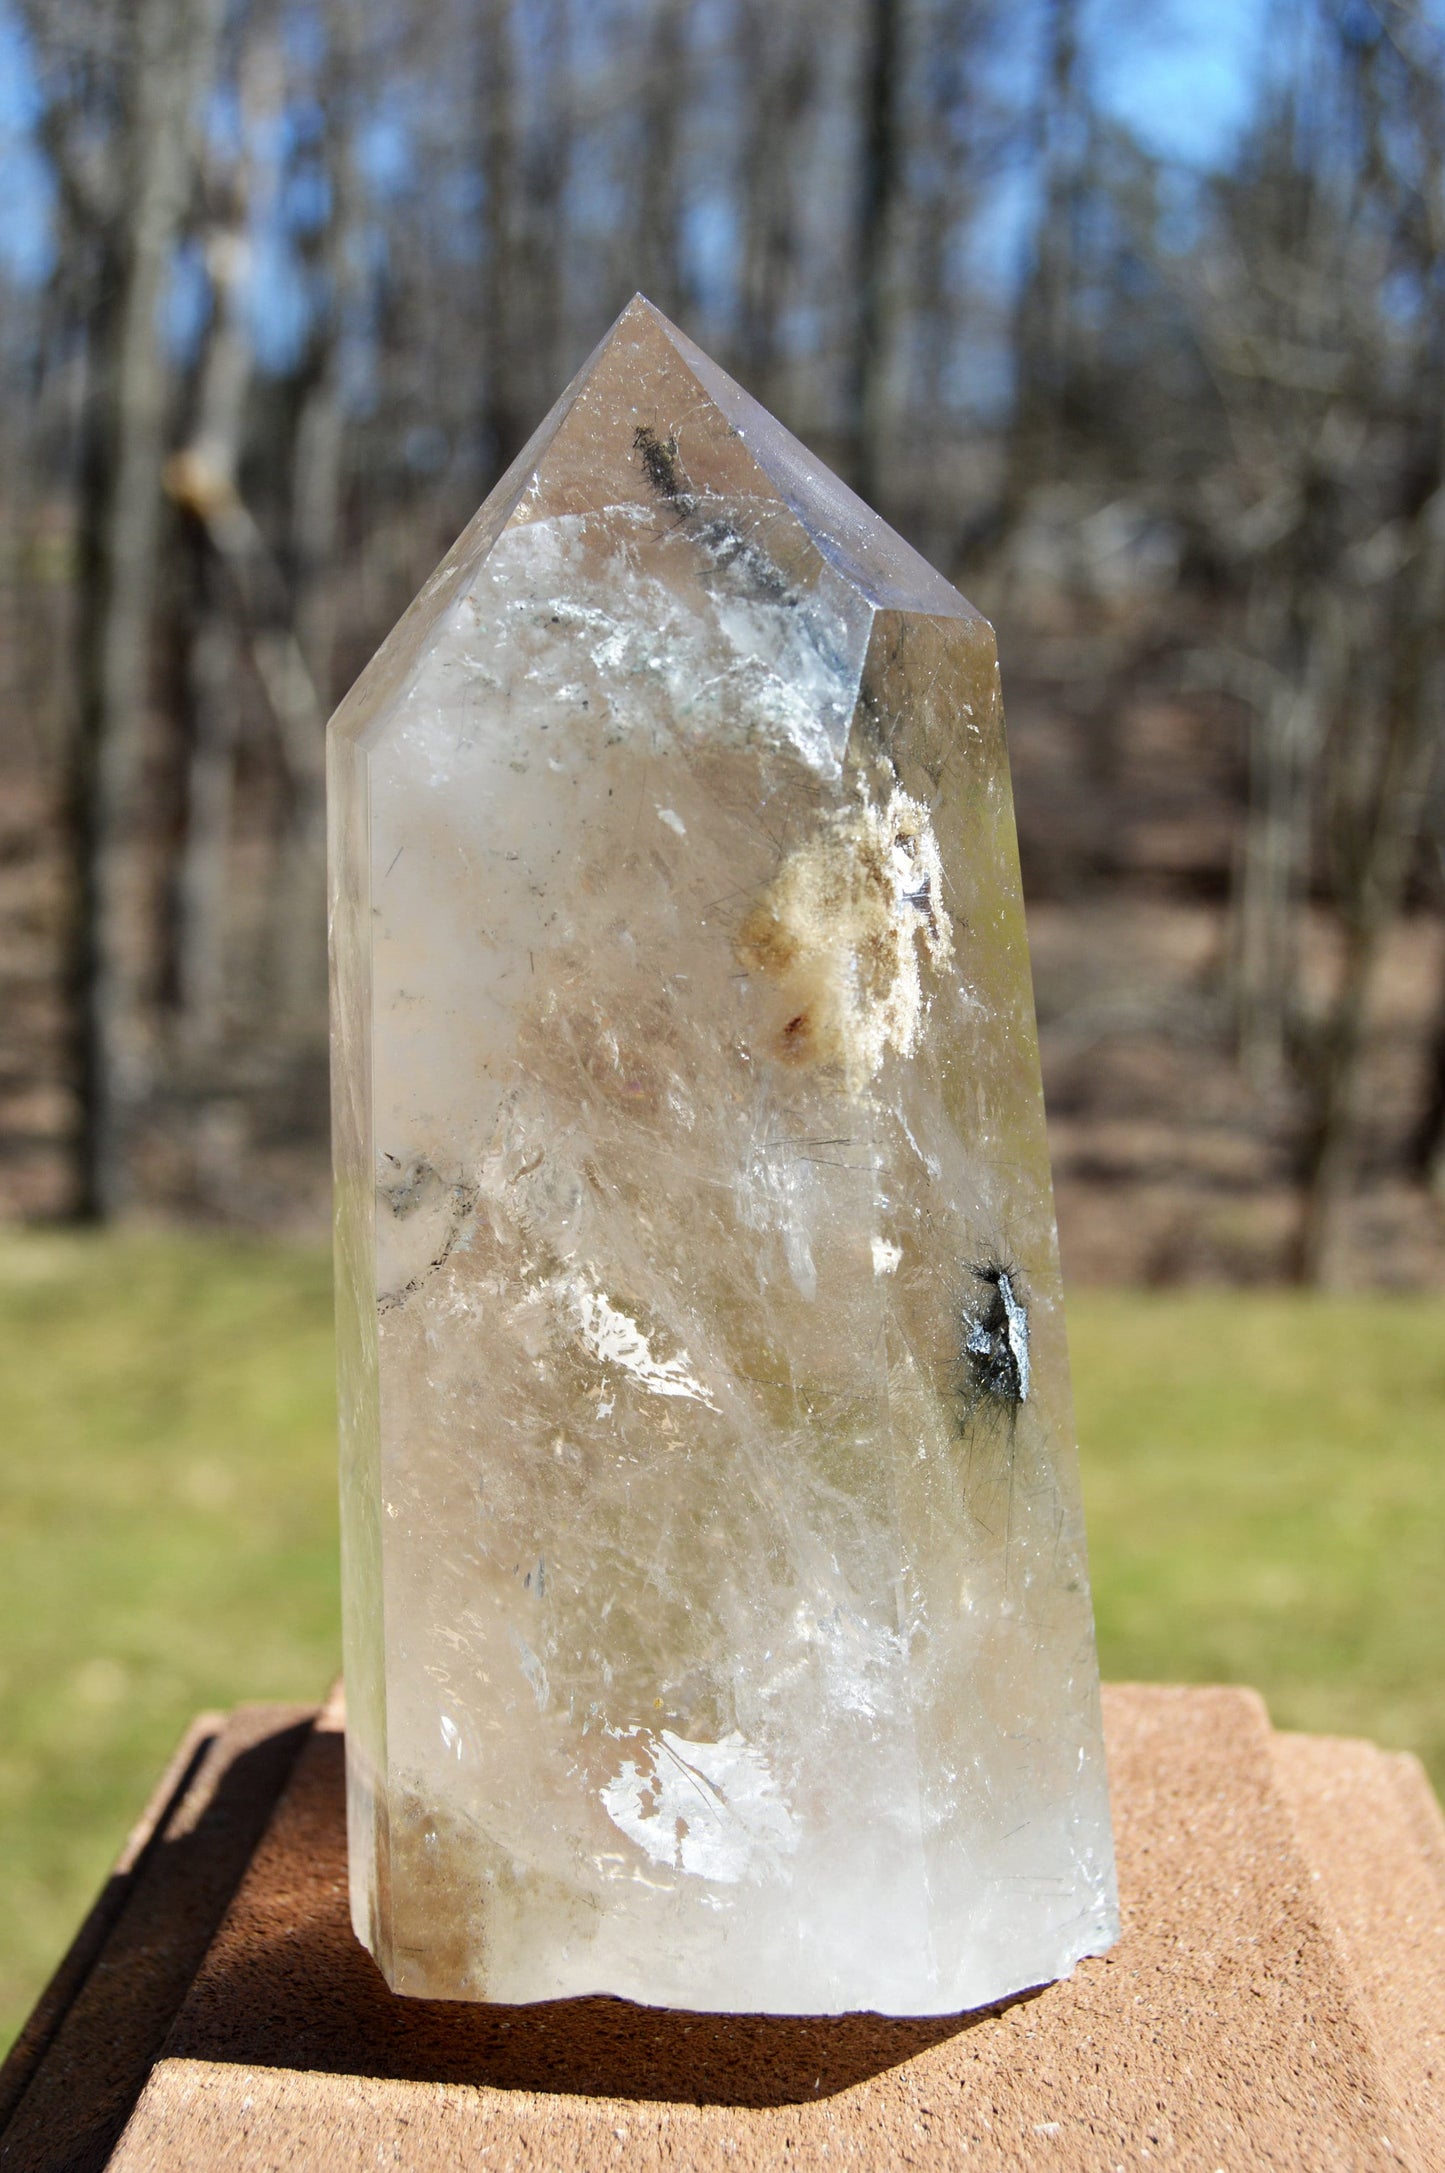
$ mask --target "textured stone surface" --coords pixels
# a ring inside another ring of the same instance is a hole
[[[331,729],[338,1212],[353,1915],[393,1987],[417,1995],[514,2001],[596,1992],[702,2010],[949,2013],[1064,1974],[1115,1935],[1114,1884],[1050,1182],[993,636],[959,596],[644,302],[627,310],[345,703]]]
[[[111,2163],[129,2173],[183,2173],[212,2164],[245,2173],[387,2164],[425,2173],[464,2168],[824,2168],[1136,2169],[1425,2169],[1445,2164],[1445,1824],[1415,1761],[1361,1743],[1272,1735],[1259,1701],[1246,1692],[1107,1686],[1103,1695],[1125,1928],[1116,1949],[1039,1994],[971,2016],[925,2019],[702,2016],[593,1999],[517,2008],[395,1999],[348,1926],[341,1742],[329,1723],[312,1737],[173,2025],[153,1997],[152,1946],[169,1947],[163,1914],[129,1934],[69,2035],[62,2076],[34,2075],[24,2129],[0,2125],[0,2166],[38,2173]],[[119,2030],[142,2051],[119,2146],[96,2150],[95,2099],[113,2071],[109,2039]],[[129,2010],[150,2015],[143,2041]]]

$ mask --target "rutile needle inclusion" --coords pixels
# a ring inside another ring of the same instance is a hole
[[[991,631],[958,594],[641,297],[624,312],[343,703],[329,732],[337,1218],[351,1894],[355,1927],[398,1992],[513,2002],[601,1992],[673,2007],[742,2011],[954,2013],[1061,1976],[1116,1937],[1114,1877],[1050,1179],[1006,754]]]

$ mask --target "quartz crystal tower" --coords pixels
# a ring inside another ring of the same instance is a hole
[[[1112,1856],[1036,1037],[993,637],[961,597],[641,298],[626,309],[344,702],[330,729],[335,1100],[351,1886],[355,1927],[400,1992],[509,2002],[604,1991],[662,2005],[733,2010],[955,2012],[1059,1976],[1116,1936]]]

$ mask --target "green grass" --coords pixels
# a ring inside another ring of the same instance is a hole
[[[74,1928],[191,1712],[250,1698],[318,1698],[338,1664],[329,1262],[317,1254],[169,1239],[91,1240],[35,1234],[0,1238],[0,1865],[0,2044],[8,2040]]]
[[[1366,1736],[1422,1755],[1438,1788],[1445,1784],[1445,1305],[1438,1297],[1088,1293],[1070,1302],[1069,1317],[1101,1657],[1108,1677],[1249,1682],[1264,1691],[1277,1726]]]
[[[0,2043],[13,2031],[72,1930],[186,1719],[201,1705],[320,1695],[337,1666],[329,1267],[317,1253],[196,1239],[0,1236],[0,1864]],[[1282,1725],[1363,1734],[1418,1750],[1445,1781],[1445,1305],[1429,1299],[1312,1300],[1280,1295],[1087,1293],[1071,1302],[1070,1317],[1103,1662],[1109,1676],[1254,1682]]]

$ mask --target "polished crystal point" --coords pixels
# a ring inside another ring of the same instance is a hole
[[[351,1886],[355,1927],[399,1992],[509,2002],[602,1992],[678,2008],[953,2013],[1060,1976],[1116,1936],[1112,1855],[1035,1021],[992,635],[956,592],[645,301],[626,309],[344,702],[330,730],[335,1117]]]

